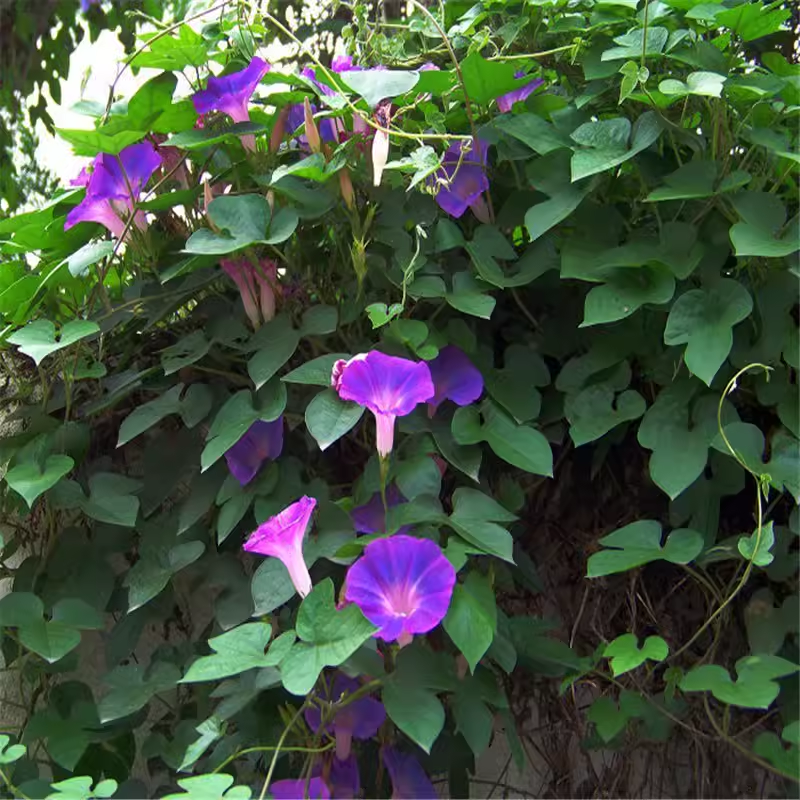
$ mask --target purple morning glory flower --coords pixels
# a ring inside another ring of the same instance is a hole
[[[393,448],[395,417],[409,415],[418,403],[428,401],[435,393],[428,365],[424,362],[414,362],[407,359],[389,356],[377,351],[356,355],[348,361],[339,360],[335,363],[332,373],[332,384],[342,399],[353,401],[367,408],[374,414],[376,421],[376,439],[378,454],[385,459]]]
[[[366,504],[354,508],[350,513],[356,532],[365,534],[380,533],[386,533],[385,511],[380,493],[375,493]],[[386,501],[389,508],[405,503],[406,499],[395,484],[390,484],[386,490]],[[407,533],[411,526],[404,526],[396,533]]]
[[[305,123],[305,117],[304,106],[301,104],[293,104],[288,107],[288,112],[286,120],[286,129],[292,132],[304,127]],[[319,131],[321,140],[327,142],[338,142],[339,138],[336,129],[336,123],[340,121],[331,118],[319,119]],[[302,133],[296,137],[303,150],[308,148],[308,140],[304,133]],[[319,108],[314,104],[310,105],[312,114],[316,114]]]
[[[540,78],[535,78],[519,88],[511,91],[497,98],[497,104],[500,111],[505,113],[510,112],[516,102],[523,102],[537,89],[544,84],[544,80]],[[515,78],[520,79],[525,77],[525,73],[522,71],[515,72]]]
[[[359,796],[361,790],[360,775],[358,763],[353,753],[347,759],[341,760],[335,756],[332,758],[329,776],[328,780],[332,791],[333,800],[350,800]]]
[[[290,779],[273,782],[269,787],[269,793],[277,800],[299,800],[304,797],[310,800],[330,800],[331,794],[325,782],[320,778],[316,777],[307,781],[303,779],[297,780]]]
[[[336,56],[332,59],[331,68],[333,71],[338,73],[348,71],[363,71],[362,67],[354,65],[352,57],[347,55],[340,56]]]
[[[381,749],[381,757],[390,777],[393,789],[392,796],[393,800],[429,800],[438,796],[430,780],[414,756],[387,745]]]
[[[283,445],[283,417],[281,416],[271,422],[260,420],[255,421],[241,438],[230,448],[224,453],[230,472],[239,482],[244,487],[255,477],[264,461],[277,459],[281,453]]]
[[[362,556],[348,570],[345,582],[345,599],[358,605],[365,617],[380,629],[374,635],[388,642],[397,641],[402,646],[409,643],[415,634],[427,633],[438,625],[447,613],[456,579],[455,570],[434,541],[404,535],[395,535],[389,538],[372,541],[367,545]]]
[[[91,178],[91,172],[88,168],[84,166],[79,174],[69,182],[71,186],[83,187],[87,187]]]
[[[461,349],[453,345],[448,345],[440,350],[436,358],[428,363],[435,389],[435,394],[428,404],[430,417],[444,400],[452,400],[456,405],[463,406],[468,405],[478,399],[483,392],[484,382],[480,372]]]
[[[118,155],[100,154],[94,160],[91,171],[85,169],[72,181],[72,185],[83,185],[87,188],[85,198],[67,214],[64,229],[68,229],[80,222],[97,222],[103,225],[115,236],[121,237],[126,230],[126,220],[134,211],[134,205],[146,183],[163,162],[152,143],[144,141],[125,148]],[[144,212],[135,212],[134,221],[141,230],[147,226]]]
[[[262,321],[267,322],[274,318],[276,305],[275,296],[275,290],[277,279],[277,263],[265,258],[260,260],[258,266],[254,265],[249,259],[243,257],[234,259],[222,259],[220,263],[224,271],[234,280],[239,290],[245,311],[255,330],[260,327]]]
[[[80,0],[81,10],[83,13],[87,13],[91,6],[100,4],[101,0]]]
[[[246,68],[222,77],[209,77],[207,87],[191,96],[198,115],[215,111],[225,112],[235,122],[249,121],[248,104],[257,86],[263,77],[270,69],[270,65],[258,57],[254,57]]]
[[[386,714],[382,703],[373,697],[364,696],[338,710],[332,722],[332,726],[336,741],[336,758],[343,761],[350,756],[352,739],[365,740],[374,736],[385,720]],[[337,702],[346,694],[352,694],[360,688],[361,684],[356,680],[348,677],[342,673],[337,673],[328,699],[332,702]],[[321,710],[313,705],[304,712],[307,724],[315,733],[319,730],[321,723]]]
[[[303,543],[311,516],[316,506],[316,499],[304,495],[297,501],[263,523],[250,536],[244,544],[244,550],[266,556],[277,558],[286,566],[295,589],[301,597],[305,597],[310,593],[312,586],[310,575],[303,557]]]
[[[466,144],[459,140],[449,147],[444,156],[441,169],[430,179],[430,184],[439,187],[435,197],[437,204],[446,212],[455,218],[460,218],[468,207],[479,208],[483,201],[482,193],[490,188],[486,170],[488,143],[476,138],[475,143]]]

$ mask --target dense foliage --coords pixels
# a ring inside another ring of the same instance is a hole
[[[798,781],[798,552],[800,485],[797,139],[800,67],[764,47],[755,63],[747,49],[782,29],[790,13],[778,4],[677,0],[616,0],[448,2],[431,9],[412,0],[409,19],[386,21],[356,2],[341,33],[349,54],[323,64],[266,5],[219,1],[205,14],[141,36],[126,67],[159,70],[131,97],[97,109],[93,129],[61,132],[88,167],[40,209],[0,220],[0,338],[6,373],[2,576],[14,582],[0,604],[6,672],[20,688],[19,718],[1,738],[0,777],[11,797],[324,797],[431,796],[433,780],[448,780],[451,796],[466,796],[476,759],[502,734],[522,763],[510,689],[521,671],[547,682],[584,725],[583,749],[609,749],[691,733],[772,774],[775,788]],[[546,588],[563,563],[580,562],[583,600],[571,637],[549,613]],[[562,509],[560,491],[598,527],[564,535],[555,554],[543,535],[544,505]],[[567,483],[581,469],[590,485],[623,479],[624,511],[604,513],[600,494]],[[266,63],[258,53],[276,37],[295,45],[300,67]],[[589,592],[602,626],[573,641]],[[675,623],[675,600],[692,598],[684,624]],[[612,596],[629,585],[630,614]]]

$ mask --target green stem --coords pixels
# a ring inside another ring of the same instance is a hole
[[[303,712],[306,704],[304,702],[294,715],[282,733],[277,744],[266,775],[258,800],[264,800],[276,766],[278,758],[283,749],[284,743],[288,735]]]

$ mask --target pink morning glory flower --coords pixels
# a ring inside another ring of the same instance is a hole
[[[435,389],[435,394],[428,404],[431,417],[443,401],[448,399],[460,406],[468,405],[478,399],[483,392],[484,382],[480,372],[461,349],[453,345],[448,345],[440,350],[436,358],[428,363]]]
[[[385,511],[381,494],[375,492],[366,504],[354,508],[350,513],[356,532],[365,534],[380,533],[386,533]],[[396,484],[392,483],[386,488],[386,501],[389,508],[405,503],[406,499],[402,494]],[[410,530],[410,526],[403,526],[397,533],[404,533]]]
[[[301,597],[305,597],[310,593],[312,586],[310,575],[303,557],[303,543],[312,514],[316,506],[316,499],[304,495],[297,501],[263,523],[250,536],[243,546],[246,551],[277,558],[286,566],[295,589]]]
[[[220,263],[223,269],[235,282],[239,290],[245,311],[251,323],[256,330],[260,327],[262,319],[267,322],[274,318],[276,305],[274,288],[277,282],[277,264],[269,259],[261,259],[257,267],[249,259],[242,257],[233,259],[222,259]]]
[[[270,784],[269,793],[277,800],[299,800],[304,797],[313,800],[330,800],[331,796],[328,787],[321,778],[316,777],[307,781],[303,779],[295,780],[291,779],[276,781]]]
[[[356,604],[368,620],[379,629],[374,635],[388,642],[396,641],[402,646],[409,644],[415,634],[427,633],[438,625],[447,613],[456,579],[455,570],[434,541],[404,535],[395,535],[389,538],[374,540],[367,545],[362,556],[348,570],[345,582],[345,600]]]
[[[488,144],[477,138],[473,143],[456,142],[448,148],[444,156],[441,169],[428,181],[439,188],[434,198],[438,205],[454,218],[460,218],[469,206],[479,214],[483,202],[482,193],[490,188],[486,170]]]
[[[343,761],[350,756],[352,739],[364,740],[369,739],[375,735],[385,720],[386,714],[382,703],[374,698],[366,695],[346,705],[337,711],[331,725],[336,741],[336,758]],[[344,696],[352,694],[360,688],[360,683],[342,673],[336,673],[328,701],[337,702]],[[321,724],[321,711],[316,705],[306,709],[304,713],[307,724],[314,732],[318,732]]]
[[[230,472],[239,482],[243,486],[248,484],[255,477],[264,461],[277,459],[281,453],[283,445],[283,416],[271,422],[257,420],[250,426],[245,434],[230,448],[224,453]]]
[[[428,365],[424,362],[414,362],[407,359],[385,355],[377,350],[364,354],[360,354],[347,361],[339,360],[334,365],[332,373],[332,384],[342,399],[356,402],[370,410],[376,418],[376,439],[378,454],[385,459],[393,449],[395,418],[410,414],[419,403],[429,400],[435,393]]]
[[[415,757],[408,753],[403,752],[391,746],[387,745],[381,749],[381,757],[390,777],[392,784],[392,800],[429,800],[438,796],[430,780]]]
[[[516,102],[523,102],[537,89],[544,84],[544,80],[540,78],[535,78],[519,88],[511,91],[497,98],[497,104],[500,111],[505,113],[510,112]],[[515,73],[515,78],[520,79],[524,78],[526,74],[522,71]]]
[[[163,161],[151,143],[146,141],[126,147],[117,155],[101,154],[97,155],[89,172],[85,167],[71,183],[86,186],[86,194],[83,200],[68,213],[64,227],[65,231],[80,222],[99,222],[118,238],[125,232],[127,219],[134,213],[134,205],[146,183]],[[144,213],[140,211],[134,214],[134,222],[141,230],[147,226]]]

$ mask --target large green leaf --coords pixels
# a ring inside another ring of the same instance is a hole
[[[32,358],[37,365],[47,356],[100,331],[99,326],[95,322],[87,320],[73,320],[64,324],[60,336],[56,339],[55,325],[48,320],[37,320],[20,329],[8,338],[9,342],[18,346],[20,351]]]
[[[370,107],[375,107],[381,100],[405,94],[415,87],[419,80],[419,73],[415,71],[385,70],[368,69],[361,71],[347,71],[340,74],[340,78],[344,84],[364,98]]]
[[[679,685],[683,692],[710,691],[716,699],[727,704],[748,708],[768,708],[779,694],[779,686],[776,679],[800,672],[800,666],[777,656],[771,655],[755,655],[739,659],[735,665],[737,680],[732,680],[728,669],[718,665],[705,664],[694,668],[683,677]]]
[[[201,467],[204,472],[242,437],[256,420],[273,421],[282,413],[286,402],[286,391],[284,385],[276,380],[264,389],[265,397],[261,397],[261,405],[257,409],[253,405],[253,394],[248,390],[242,390],[231,396],[217,413],[206,437],[206,444],[201,455]]]
[[[315,586],[300,606],[295,627],[298,639],[280,665],[283,686],[290,693],[303,696],[310,692],[324,668],[339,666],[357,650],[376,630],[356,605],[351,604],[338,611],[336,607],[333,583],[329,578]]]
[[[305,417],[306,426],[309,432],[317,442],[321,450],[325,450],[354,427],[361,418],[364,412],[364,408],[355,403],[343,401],[333,389],[328,388],[316,395],[306,408]]]
[[[664,332],[664,343],[671,346],[687,344],[684,356],[687,368],[709,386],[730,352],[733,340],[732,327],[748,317],[752,309],[752,299],[746,288],[739,282],[729,279],[722,279],[706,289],[694,289],[686,292],[677,299],[672,306]]]
[[[625,571],[661,559],[680,564],[687,564],[698,556],[703,546],[703,538],[701,534],[688,529],[679,529],[671,532],[663,545],[661,544],[662,532],[660,523],[649,520],[642,520],[623,527],[601,538],[598,543],[607,548],[590,556],[587,565],[587,577],[593,578]]]
[[[189,150],[201,149],[213,146],[228,140],[248,135],[253,135],[263,133],[269,129],[261,123],[249,122],[240,122],[220,128],[205,128],[182,131],[169,138],[165,144],[171,146]]]
[[[201,229],[194,232],[186,243],[185,252],[206,255],[224,255],[264,241],[267,237],[267,231],[271,217],[270,207],[265,198],[257,194],[244,194],[242,195],[224,195],[213,200],[208,206],[207,214],[215,230]]]
[[[516,78],[519,67],[519,63],[500,61],[488,61],[477,50],[472,52],[461,62],[460,67],[466,93],[471,101],[480,105],[487,105],[493,100],[523,85],[528,81]]]
[[[249,375],[258,389],[273,377],[282,366],[291,358],[300,340],[300,333],[293,329],[290,318],[284,315],[280,315],[263,326],[253,338],[250,344],[252,348],[258,348],[256,353],[248,360],[247,369]]]
[[[797,234],[798,218],[796,217],[787,224],[785,207],[777,195],[765,192],[747,191],[733,197],[733,203],[741,219],[730,228],[730,238],[737,256],[760,256],[774,258],[779,258],[790,255],[800,249],[800,238]]]
[[[660,636],[648,636],[640,648],[637,637],[633,634],[629,633],[619,636],[607,644],[603,652],[604,657],[610,659],[612,674],[616,677],[636,668],[648,660],[659,662],[667,658],[669,649],[665,641]]]
[[[390,681],[383,688],[382,699],[388,715],[401,731],[407,735],[425,751],[429,752],[444,726],[445,714],[442,704],[433,692],[423,688],[401,684],[395,681]]]
[[[178,384],[154,400],[137,407],[120,425],[117,447],[123,445],[150,428],[169,415],[178,413],[182,415],[184,423],[187,427],[193,427],[203,419],[211,408],[212,398],[210,390],[204,384],[192,384],[186,392],[185,396],[181,398],[185,384]]]
[[[209,645],[215,654],[202,657],[193,662],[180,682],[186,683],[216,680],[238,674],[250,669],[274,666],[278,663],[271,654],[264,654],[272,633],[271,626],[263,622],[249,622],[209,640]]]
[[[9,486],[24,498],[30,508],[39,496],[51,488],[74,467],[73,459],[65,455],[49,455],[41,466],[37,463],[26,463],[15,466],[6,473],[5,480]]]
[[[182,675],[176,665],[165,661],[157,661],[145,670],[138,664],[119,665],[104,677],[104,682],[110,689],[98,705],[98,712],[101,722],[105,723],[128,716],[144,708],[155,695],[175,688]]]
[[[534,474],[552,476],[552,453],[549,443],[542,433],[526,425],[518,425],[503,412],[491,403],[485,403],[482,407],[484,411],[484,424],[482,431],[484,438],[496,455],[511,464]]]
[[[629,120],[621,117],[613,119],[584,123],[572,133],[572,139],[578,145],[572,158],[571,164],[573,181],[601,172],[621,164],[652,145],[658,138],[661,132],[661,127],[657,113],[650,111],[641,115],[632,127]]]
[[[455,586],[449,609],[443,622],[443,626],[453,641],[466,658],[472,672],[474,673],[478,663],[492,644],[497,624],[497,615],[494,592],[488,577],[474,571],[469,573],[463,584],[459,583]]]
[[[570,423],[570,435],[576,447],[598,439],[619,424],[639,418],[645,413],[646,405],[644,398],[635,390],[628,390],[617,394],[613,385],[609,383],[599,383],[590,385],[575,394],[570,394],[565,398],[564,413]]]

